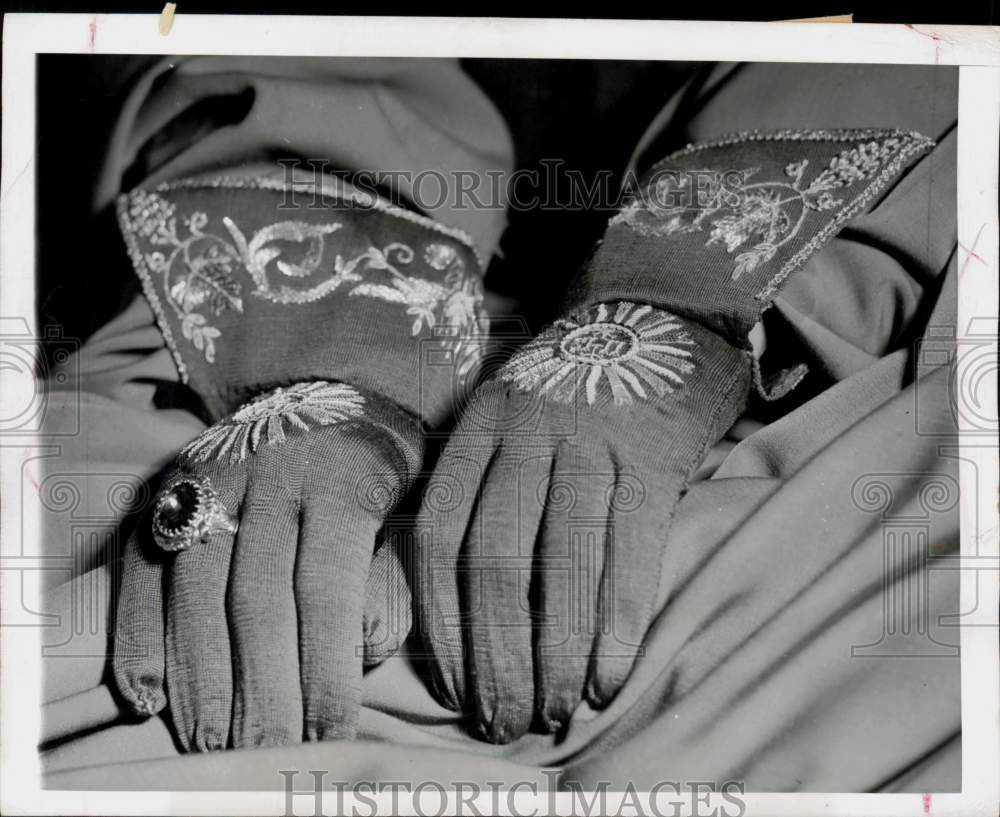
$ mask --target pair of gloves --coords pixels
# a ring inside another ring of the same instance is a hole
[[[655,609],[673,511],[696,467],[746,407],[752,392],[771,400],[795,388],[803,367],[763,375],[748,336],[785,281],[851,218],[871,205],[932,142],[919,134],[883,130],[750,133],[689,147],[651,168],[636,198],[612,219],[598,248],[571,288],[562,318],[530,342],[472,395],[431,476],[415,530],[414,612],[435,694],[446,706],[468,712],[483,739],[508,743],[533,728],[551,732],[565,724],[582,701],[605,707],[631,672]],[[236,215],[205,216],[227,210],[259,223],[267,190],[179,185],[157,194],[134,193],[122,200],[122,223],[132,258],[180,365],[212,411],[243,406],[211,428],[182,454],[176,471],[208,477],[225,505],[241,517],[237,534],[215,533],[176,556],[155,551],[141,528],[127,551],[113,661],[119,689],[136,710],[151,715],[168,701],[183,746],[207,749],[351,736],[356,729],[364,655],[371,663],[391,652],[400,638],[359,650],[377,615],[364,616],[366,581],[405,598],[404,576],[378,545],[382,527],[422,467],[423,432],[445,416],[462,379],[443,372],[473,372],[480,319],[472,253],[461,239],[431,224],[377,207],[307,215],[307,221],[255,226],[250,239]],[[180,281],[209,280],[221,268],[241,285],[194,291]],[[192,239],[219,220],[214,239]]]

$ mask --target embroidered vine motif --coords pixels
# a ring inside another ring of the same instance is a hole
[[[157,194],[139,190],[130,195],[126,217],[129,229],[162,249],[141,255],[151,272],[160,276],[165,299],[181,321],[181,332],[210,363],[215,360],[215,342],[221,331],[210,323],[206,313],[217,315],[228,309],[243,312],[243,290],[235,273],[242,267],[249,275],[253,285],[249,294],[276,304],[291,305],[314,302],[347,285],[350,296],[363,296],[406,306],[406,314],[413,317],[412,334],[444,324],[453,334],[447,341],[464,353],[482,321],[482,293],[478,277],[467,274],[464,260],[452,245],[435,240],[422,247],[423,259],[434,270],[445,273],[442,283],[402,272],[417,256],[410,245],[395,241],[380,248],[370,246],[351,258],[337,253],[331,263],[323,264],[329,252],[328,237],[342,228],[340,223],[314,224],[292,220],[265,225],[248,238],[231,217],[222,218],[225,234],[208,232],[208,215],[199,211],[181,220],[187,235],[179,234],[175,204]],[[287,257],[289,244],[302,246],[295,261]],[[289,282],[309,283],[318,276],[323,279],[309,286],[291,286]],[[381,274],[383,281],[371,279]]]
[[[207,429],[183,449],[182,456],[196,462],[227,460],[232,464],[245,460],[249,454],[257,452],[261,445],[282,443],[286,438],[285,423],[304,432],[310,429],[310,423],[319,426],[333,425],[362,415],[365,404],[364,398],[353,388],[345,384],[316,381],[273,390],[247,403],[232,415]]]
[[[384,267],[391,277],[388,284],[362,283],[351,290],[350,295],[368,296],[388,302],[407,305],[406,314],[413,317],[412,334],[417,336],[425,327],[432,328],[440,321],[459,327],[469,324],[476,316],[476,307],[482,296],[478,281],[467,278],[462,260],[454,248],[446,244],[432,243],[424,249],[424,260],[435,270],[446,273],[443,284],[426,279],[404,275],[390,264]],[[389,247],[400,265],[409,264],[413,259],[413,250],[406,245],[396,244]]]
[[[197,212],[182,220],[188,235],[182,238],[178,233],[177,218],[174,205],[160,196],[139,190],[131,196],[127,216],[131,229],[144,238],[153,246],[165,248],[143,255],[150,272],[161,276],[166,300],[180,321],[182,334],[212,363],[215,358],[215,340],[221,332],[207,321],[205,310],[217,315],[227,310],[243,311],[240,283],[233,276],[233,270],[240,262],[238,255],[229,243],[203,230],[208,220],[204,213]]]
[[[525,346],[501,371],[500,378],[525,391],[537,391],[561,402],[572,402],[583,388],[587,404],[593,405],[602,389],[609,389],[615,404],[624,405],[649,398],[647,388],[661,398],[684,384],[683,376],[694,370],[693,350],[695,345],[679,318],[665,311],[629,302],[598,304],[576,318],[559,320],[548,331]]]
[[[708,230],[706,246],[722,244],[730,255],[752,241],[753,245],[735,256],[731,276],[734,281],[772,258],[780,247],[793,239],[800,230],[809,212],[829,211],[844,203],[834,193],[857,182],[871,179],[891,160],[898,157],[909,146],[906,135],[893,135],[881,140],[867,141],[841,151],[809,182],[806,178],[810,160],[804,159],[789,164],[784,168],[785,178],[752,181],[760,171],[757,167],[723,174],[703,171],[664,172],[642,199],[632,202],[612,220],[612,224],[621,223],[646,236],[672,236]]]
[[[444,243],[432,242],[424,248],[424,261],[432,268],[445,274],[442,283],[405,275],[391,267],[387,270],[391,276],[389,284],[362,283],[352,289],[350,295],[368,296],[388,302],[407,305],[406,314],[413,317],[412,334],[417,335],[426,328],[437,338],[442,347],[450,347],[454,353],[455,369],[459,383],[463,383],[479,368],[488,331],[488,317],[482,306],[483,295],[480,279],[466,274],[464,263],[454,247]],[[408,263],[413,259],[407,246],[408,254],[402,255],[401,262]]]

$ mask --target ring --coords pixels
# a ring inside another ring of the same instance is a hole
[[[206,541],[209,535],[214,532],[236,533],[238,526],[237,520],[221,503],[207,478],[190,475],[177,475],[167,482],[157,498],[152,517],[152,527],[154,542],[163,550],[172,552],[185,550],[197,543]]]

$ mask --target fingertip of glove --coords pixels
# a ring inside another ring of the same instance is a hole
[[[147,717],[155,716],[166,707],[166,697],[161,686],[150,683],[139,682],[130,686],[125,694],[135,714]]]
[[[395,636],[383,628],[374,628],[365,633],[363,664],[364,670],[370,670],[382,664],[398,652],[405,640],[406,636],[401,634]]]
[[[491,712],[482,711],[477,719],[476,728],[477,732],[485,741],[495,744],[508,744],[521,737],[527,730],[530,724],[531,713],[526,713],[519,708],[508,713],[499,710]]]
[[[497,745],[505,745],[510,743],[520,737],[523,732],[512,729],[509,725],[492,723],[490,724],[478,724],[477,731],[481,738],[487,742]]]
[[[148,671],[137,673],[132,668],[115,666],[114,671],[115,683],[120,694],[132,712],[137,715],[149,717],[157,714],[166,707],[166,696],[163,689],[162,677]]]
[[[217,730],[212,728],[196,728],[190,744],[196,752],[209,752],[222,751],[227,748],[228,740],[228,736]]]
[[[355,738],[357,730],[354,723],[317,723],[307,725],[304,731],[304,738],[306,742],[321,742],[339,740],[349,740]]]
[[[571,702],[565,699],[556,697],[552,699],[543,699],[540,703],[537,713],[537,723],[545,732],[554,733],[560,730],[571,718],[577,702]]]
[[[621,686],[621,683],[615,683],[606,679],[592,679],[587,685],[585,693],[586,699],[592,708],[599,710],[606,708],[611,702],[617,694]]]
[[[596,709],[602,709],[608,706],[618,694],[632,673],[639,651],[612,655],[599,655],[591,668],[586,687],[586,696],[589,704]]]
[[[460,651],[445,650],[439,649],[426,633],[422,633],[421,641],[426,651],[423,665],[424,675],[431,693],[440,704],[449,710],[457,712],[463,710],[465,701],[464,690],[464,676],[462,669],[464,662]]]
[[[459,703],[458,697],[453,687],[449,684],[445,682],[443,678],[439,676],[438,672],[431,672],[431,686],[437,700],[446,708],[452,711],[460,711],[461,707]]]
[[[508,730],[502,725],[490,724],[483,724],[481,723],[477,725],[477,732],[482,739],[492,744],[503,745],[511,742],[512,737]]]
[[[563,724],[561,721],[553,717],[544,714],[539,716],[539,722],[543,731],[549,734],[553,734],[557,732],[562,728]]]

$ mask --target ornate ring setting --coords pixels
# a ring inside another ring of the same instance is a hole
[[[237,519],[221,503],[207,478],[184,474],[175,476],[166,483],[157,498],[152,517],[152,529],[154,541],[162,549],[170,552],[186,550],[196,544],[204,541],[214,532],[236,533],[238,526]]]

